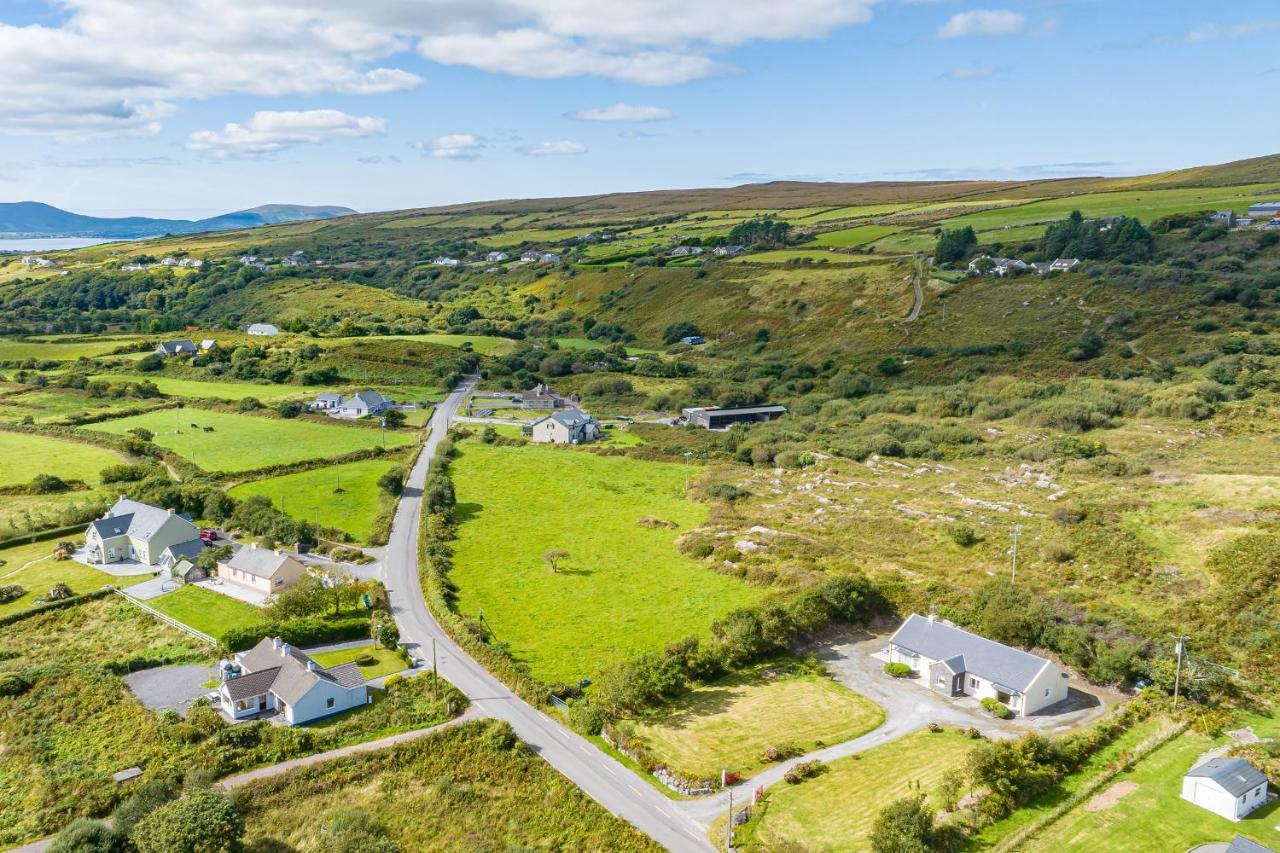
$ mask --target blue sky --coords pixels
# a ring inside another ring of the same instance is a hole
[[[2,0],[0,9],[0,200],[37,199],[78,211],[103,214],[204,215],[271,202],[344,204],[365,211],[473,200],[734,184],[773,179],[841,180],[1129,174],[1274,153],[1280,122],[1273,105],[1280,76],[1280,11],[1273,3],[1109,2],[1090,0],[990,3],[884,0],[633,0],[620,4],[567,0],[192,0],[179,4],[161,0]]]

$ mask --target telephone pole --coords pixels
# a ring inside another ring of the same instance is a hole
[[[734,847],[733,843],[734,831],[734,817],[733,794],[732,788],[729,788],[729,807],[728,824],[726,830],[726,850],[732,853]]]
[[[1011,583],[1016,583],[1018,543],[1021,528],[1019,524],[1015,524],[1012,533],[1012,572]]]
[[[1180,676],[1185,650],[1185,645],[1190,636],[1182,635],[1175,636],[1175,650],[1177,662],[1175,672],[1175,684],[1173,698],[1173,706],[1176,710],[1179,701],[1180,685]]]
[[[433,636],[431,643],[432,643],[432,685],[433,701],[437,700],[438,680],[436,648],[436,641]]]

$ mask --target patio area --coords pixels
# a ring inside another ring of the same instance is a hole
[[[101,572],[115,576],[135,576],[140,574],[153,573],[159,572],[162,567],[130,559],[107,563],[93,562],[89,560],[88,553],[85,549],[81,548],[72,553],[71,558],[75,561]]]
[[[211,591],[261,608],[266,604],[269,595],[260,591],[225,581],[217,577],[213,577],[202,580],[195,581],[194,585],[202,587]]]

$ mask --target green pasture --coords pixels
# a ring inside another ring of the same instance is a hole
[[[90,377],[90,381],[103,381],[114,384],[149,381],[155,384],[163,394],[197,399],[208,398],[237,401],[246,397],[254,397],[264,402],[272,402],[293,397],[313,396],[319,390],[287,385],[259,383],[210,381],[171,377],[157,373],[153,374],[98,374]]]
[[[398,462],[386,459],[371,459],[288,474],[240,484],[230,490],[231,496],[239,500],[256,495],[264,495],[290,516],[343,530],[358,540],[367,542],[380,505],[380,498],[377,480]]]
[[[0,419],[17,423],[29,416],[37,423],[63,420],[74,415],[96,415],[106,412],[145,405],[142,401],[107,397],[95,398],[78,391],[49,388],[0,397]]]
[[[66,361],[78,359],[82,357],[93,358],[103,355],[140,338],[126,338],[96,337],[75,340],[44,342],[38,339],[0,339],[0,360],[22,360],[29,359]]]
[[[26,591],[22,597],[0,605],[0,616],[33,608],[35,599],[46,594],[55,584],[64,583],[76,594],[83,594],[99,589],[108,584],[123,586],[145,580],[150,574],[124,577],[113,576],[72,560],[55,560],[52,556],[57,540],[49,539],[38,542],[14,546],[0,550],[0,586],[18,584]]]
[[[537,228],[514,230],[479,238],[476,242],[483,246],[497,248],[516,246],[526,243],[561,243],[600,229],[580,228]]]
[[[851,228],[821,233],[810,245],[838,248],[849,248],[866,245],[888,235],[896,233],[901,230],[898,226],[876,225],[864,225]]]
[[[705,520],[708,508],[684,498],[684,466],[536,446],[499,447],[466,440],[453,466],[459,524],[452,578],[459,588],[458,609],[473,617],[481,610],[498,641],[508,643],[538,678],[550,681],[574,681],[597,672],[603,664],[690,635],[704,635],[715,618],[761,597],[762,591],[715,573],[675,550],[675,538]],[[569,552],[556,574],[541,557],[550,548]],[[648,516],[676,523],[677,529],[643,527],[637,522]]]
[[[0,431],[0,486],[9,486],[29,482],[36,474],[50,474],[66,480],[82,480],[91,485],[97,485],[99,472],[105,467],[123,462],[121,457],[109,450],[91,445],[39,435]]]
[[[813,249],[780,249],[746,254],[733,259],[730,263],[765,264],[784,264],[794,261],[812,261],[816,263],[845,264],[862,262],[864,260],[854,256],[835,252]]]
[[[154,442],[192,461],[205,470],[231,472],[329,457],[382,445],[382,431],[377,429],[185,408],[160,411],[90,425],[89,429],[120,435],[137,426],[154,432]],[[403,446],[416,440],[411,433],[388,430],[385,434],[387,447]],[[213,431],[207,433],[203,427],[212,427]]]

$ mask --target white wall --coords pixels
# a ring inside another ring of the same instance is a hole
[[[1027,707],[1024,713],[1034,713],[1041,709],[1066,699],[1068,695],[1068,679],[1063,676],[1063,670],[1049,662],[1032,682],[1027,691]]]
[[[330,682],[320,680],[294,705],[287,706],[286,717],[290,724],[299,724],[366,704],[367,690],[364,686],[348,690]],[[334,700],[333,707],[327,706],[330,698]]]

